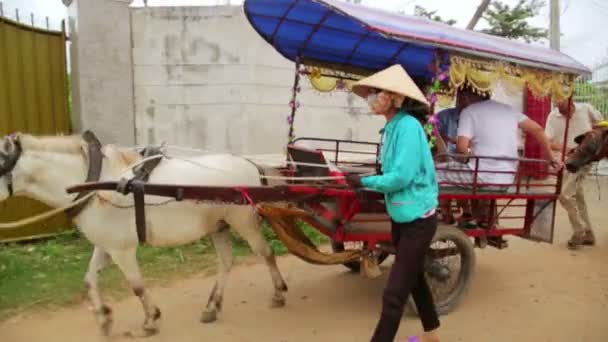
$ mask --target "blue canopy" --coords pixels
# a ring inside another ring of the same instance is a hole
[[[394,64],[402,64],[412,76],[431,78],[433,72],[431,68],[437,50],[455,52],[467,56],[506,61],[525,66],[577,75],[590,73],[589,69],[569,56],[554,50],[468,30],[461,29],[422,18],[397,14],[335,0],[245,0],[244,7],[248,20],[258,33],[283,56],[292,61],[329,63],[347,67],[376,71]]]

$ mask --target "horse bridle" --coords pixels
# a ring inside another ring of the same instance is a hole
[[[14,145],[15,149],[12,153],[5,153],[0,151],[0,178],[6,177],[7,186],[9,195],[10,198],[14,195],[13,178],[12,174],[15,167],[22,153],[22,148],[20,143],[17,138],[8,137]]]
[[[11,198],[14,194],[13,172],[17,163],[21,156],[23,151],[21,144],[17,136],[10,136],[8,137],[14,146],[14,150],[9,153],[0,152],[0,178],[6,177],[9,196]],[[101,174],[103,155],[101,151],[101,143],[91,131],[85,131],[82,136],[87,145],[89,160],[89,165],[87,177],[85,182],[94,182],[99,180]],[[72,208],[66,209],[66,215],[70,218],[74,218],[90,203],[90,199]],[[91,192],[80,192],[74,200],[77,201]]]
[[[575,137],[574,141],[579,145],[575,148],[580,150],[583,140],[590,134],[595,135],[599,133],[600,136],[596,138],[602,141],[599,143],[603,145],[594,153],[591,159],[592,162],[596,162],[604,158],[607,153],[608,145],[606,141],[608,138],[606,129],[602,129],[597,133],[595,129],[585,134],[582,134],[576,137]]]

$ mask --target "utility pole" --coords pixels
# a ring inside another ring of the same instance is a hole
[[[490,4],[491,0],[483,0],[479,6],[478,7],[474,15],[471,20],[467,26],[468,31],[469,30],[473,30],[482,16],[483,14],[487,9]]]
[[[561,34],[560,27],[560,0],[551,0],[550,7],[550,47],[555,50],[560,50],[560,38]]]

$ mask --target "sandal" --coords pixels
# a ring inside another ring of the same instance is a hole
[[[584,243],[584,239],[582,235],[581,237],[581,234],[575,234],[577,233],[573,234],[569,241],[567,243],[567,247],[572,250],[576,250],[580,248]]]
[[[589,230],[585,232],[583,236],[582,244],[588,246],[594,246],[595,244],[595,237],[593,231]]]

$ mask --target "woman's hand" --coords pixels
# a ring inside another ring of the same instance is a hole
[[[362,188],[363,186],[361,179],[362,178],[360,175],[354,174],[350,174],[346,176],[346,181],[351,187],[356,188]]]

